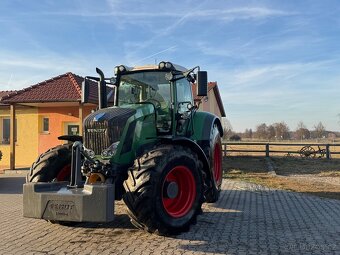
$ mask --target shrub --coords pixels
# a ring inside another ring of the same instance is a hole
[[[238,135],[234,135],[230,137],[229,140],[234,141],[241,141],[241,137]]]

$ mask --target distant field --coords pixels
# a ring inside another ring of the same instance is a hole
[[[255,145],[251,144],[240,145],[236,143],[230,142],[223,142],[228,143],[227,148],[227,155],[236,156],[265,156],[265,149],[266,149],[265,145]],[[300,154],[293,152],[299,152],[304,146],[309,143],[305,143],[300,145],[270,145],[270,156],[279,156],[300,157]],[[328,143],[330,144],[330,152],[340,152],[340,146],[336,146],[332,143]],[[261,152],[232,152],[235,150],[240,150],[263,151]],[[340,158],[340,154],[331,154],[331,158]],[[282,144],[296,144],[299,142],[286,141]],[[319,151],[317,146],[311,146],[315,151]],[[276,153],[272,151],[286,151],[282,153]],[[325,146],[320,146],[320,149],[325,149]],[[316,154],[317,159],[321,154]],[[271,143],[279,144],[276,141]],[[250,142],[245,142],[248,143]]]

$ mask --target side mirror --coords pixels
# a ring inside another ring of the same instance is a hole
[[[89,91],[90,87],[89,80],[86,78],[85,78],[82,83],[82,88],[81,103],[88,103],[89,101]]]
[[[196,78],[197,86],[197,96],[207,96],[207,88],[208,84],[207,79],[207,72],[205,71],[198,71],[197,74],[197,80]]]

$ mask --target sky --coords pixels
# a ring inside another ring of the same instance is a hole
[[[327,130],[340,131],[340,25],[340,1],[323,0],[247,1],[237,0],[193,1],[187,0],[177,1],[81,0],[44,0],[36,1],[0,0],[0,90],[18,90],[67,72],[72,72],[81,76],[96,75],[95,67],[101,68],[108,77],[113,76],[113,68],[121,63],[130,66],[156,63],[165,60],[190,68],[198,65],[208,72],[208,81],[217,81],[226,113],[234,131],[240,132],[250,128],[255,129],[257,125],[262,123],[271,124],[283,121],[287,123],[291,130],[295,130],[300,120],[311,130],[320,120]]]

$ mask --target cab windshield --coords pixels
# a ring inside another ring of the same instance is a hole
[[[170,95],[170,86],[169,82],[165,78],[165,72],[138,72],[121,76],[119,85],[118,90],[119,92],[118,105],[132,104],[136,103],[145,102],[149,102],[154,104],[156,108],[169,108],[171,98]]]
[[[152,103],[155,107],[156,119],[156,125],[158,132],[166,134],[171,132],[171,116],[170,112],[171,98],[171,94],[170,83],[165,78],[166,72],[156,72],[151,71],[147,72],[140,72],[123,75],[120,77],[120,81],[118,89],[119,94],[118,99],[118,105],[120,106],[128,104],[134,104],[144,102]]]

